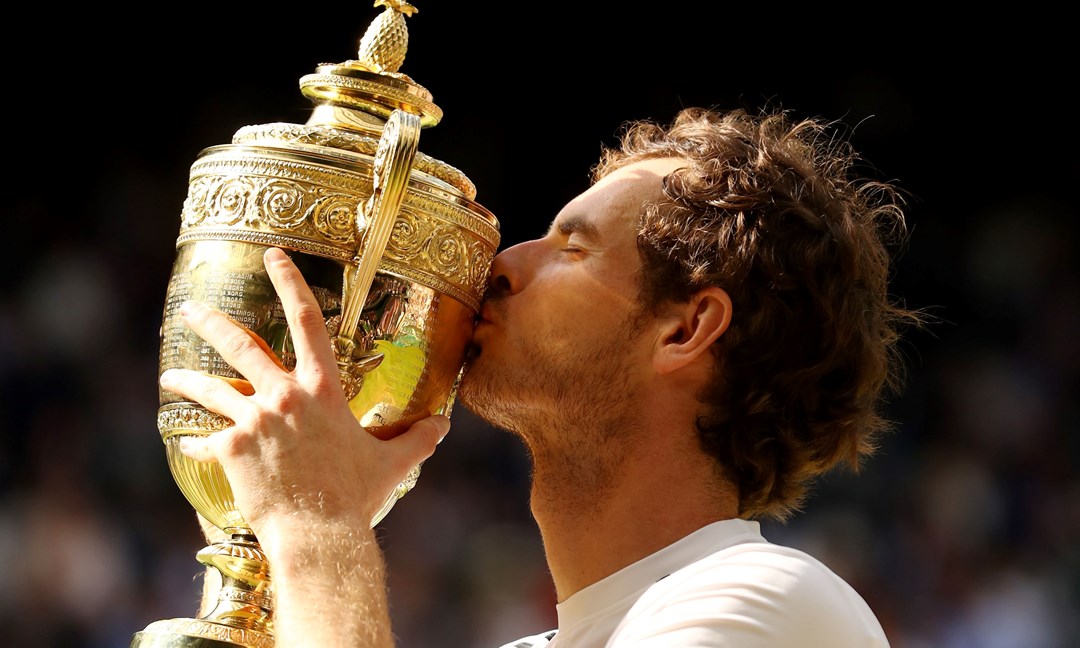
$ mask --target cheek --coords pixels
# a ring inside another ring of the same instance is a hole
[[[584,350],[582,346],[594,346],[602,343],[604,339],[609,338],[624,327],[625,318],[622,303],[594,295],[590,298],[568,299],[548,308],[537,317],[537,326],[533,329],[537,334],[538,342],[545,344],[551,353],[561,354],[580,353]]]
[[[507,300],[510,336],[523,345],[541,344],[553,353],[575,347],[578,340],[609,336],[624,328],[630,313],[635,304],[636,293],[616,277],[610,277],[611,283],[592,273],[586,273],[580,268],[567,268],[565,272],[548,274],[534,279],[527,290]]]

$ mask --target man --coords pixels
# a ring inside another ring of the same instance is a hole
[[[509,248],[496,257],[460,394],[463,405],[522,438],[534,462],[531,501],[558,597],[559,629],[507,645],[562,648],[708,646],[888,646],[883,630],[863,598],[824,565],[800,551],[771,544],[761,536],[755,517],[785,518],[800,507],[811,479],[841,463],[856,468],[884,424],[875,408],[894,371],[893,348],[900,323],[915,316],[889,301],[887,235],[904,231],[900,202],[891,186],[848,177],[856,154],[817,120],[791,122],[787,115],[686,109],[667,129],[644,121],[627,128],[620,149],[604,152],[590,188],[561,209],[544,237]],[[298,271],[280,250],[270,249],[265,261],[290,323],[298,360],[294,372],[285,372],[227,317],[198,304],[184,305],[184,318],[254,385],[254,395],[243,395],[224,381],[189,371],[166,371],[161,384],[235,420],[236,427],[184,445],[183,452],[200,461],[220,461],[275,573],[275,632],[280,646],[393,646],[380,550],[368,523],[386,495],[412,467],[429,456],[450,426],[446,418],[432,416],[390,442],[362,433],[345,403],[321,313]]]

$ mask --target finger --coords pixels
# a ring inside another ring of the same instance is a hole
[[[450,420],[446,416],[436,415],[422,419],[414,424],[402,434],[386,442],[394,448],[402,465],[407,470],[427,459],[433,454],[437,446],[450,430]]]
[[[223,379],[187,369],[169,369],[162,373],[159,379],[160,385],[165,389],[202,405],[213,412],[229,417],[235,420],[251,406],[244,395]]]
[[[264,255],[264,262],[269,276],[279,296],[290,331],[297,358],[297,371],[302,373],[313,370],[319,371],[323,368],[336,368],[336,360],[332,351],[323,313],[312,291],[297,267],[280,248],[269,248]]]
[[[182,436],[178,442],[178,446],[182,454],[196,461],[203,462],[216,462],[217,458],[213,452],[209,436]]]
[[[256,333],[239,322],[236,322],[237,326],[244,330],[267,356],[283,371],[288,371],[281,360],[276,353],[263,338]]]
[[[188,326],[213,347],[230,366],[247,378],[255,387],[256,391],[264,378],[280,373],[280,365],[267,352],[265,343],[257,342],[255,335],[222,312],[196,301],[188,301],[181,306],[180,312]]]

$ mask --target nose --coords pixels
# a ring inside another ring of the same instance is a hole
[[[531,265],[528,260],[532,257],[531,250],[536,241],[529,241],[506,248],[493,259],[488,285],[487,298],[497,298],[518,293],[526,286],[531,275]]]

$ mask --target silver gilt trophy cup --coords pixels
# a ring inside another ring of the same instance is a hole
[[[160,371],[175,367],[193,369],[235,380],[243,378],[181,321],[177,308],[188,299],[201,300],[226,313],[254,333],[288,369],[295,363],[287,324],[261,259],[266,246],[282,247],[299,266],[322,307],[339,364],[342,385],[357,420],[373,434],[387,439],[430,414],[449,414],[474,321],[499,240],[499,221],[475,201],[475,187],[462,171],[418,151],[420,129],[439,123],[442,113],[427,90],[399,71],[409,40],[404,18],[417,10],[402,0],[377,0],[385,8],[365,31],[355,60],[317,66],[315,72],[300,78],[300,91],[316,105],[306,124],[273,123],[240,128],[228,144],[204,148],[191,167],[174,262],[165,300],[160,349]],[[210,435],[231,425],[230,420],[162,389],[157,420],[173,478],[191,505],[228,538],[201,549],[196,559],[221,573],[217,605],[203,617],[157,620],[133,636],[132,648],[273,647],[272,569],[236,505],[229,482],[218,465],[191,461],[177,449],[184,435]],[[416,482],[419,466],[388,497],[371,524],[375,525]]]

